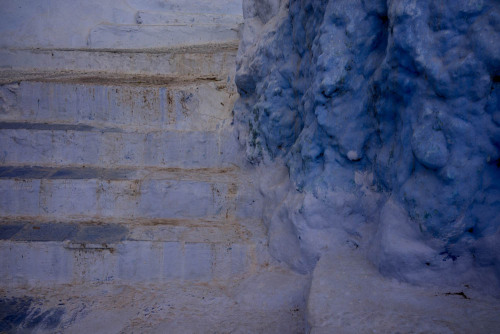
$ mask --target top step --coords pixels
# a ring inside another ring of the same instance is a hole
[[[23,71],[68,71],[122,73],[148,75],[199,76],[233,77],[235,69],[235,60],[238,47],[238,41],[230,41],[230,42],[178,47],[145,49],[121,49],[97,48],[93,49],[83,48],[24,48],[0,49],[0,69]]]
[[[233,24],[176,24],[149,25],[135,24],[126,25],[106,24],[99,25],[92,29],[88,38],[87,45],[90,49],[101,48],[123,49],[146,48],[165,48],[178,46],[203,45],[214,43],[234,42],[238,40],[238,27]]]
[[[242,23],[243,17],[238,15],[212,14],[183,13],[175,12],[160,12],[138,11],[135,16],[137,24],[153,25],[176,24],[192,25],[193,24],[212,24],[231,25],[236,26]]]
[[[115,48],[119,45],[124,48],[131,49],[169,47],[228,41],[237,38],[238,25],[242,20],[242,0],[121,0],[113,1],[91,0],[82,1],[50,0],[44,1],[42,6],[38,1],[2,2],[0,14],[0,47],[8,49],[17,48],[50,48],[54,49],[69,48],[75,49],[100,47]],[[177,28],[167,25],[171,23],[164,17],[178,17]],[[100,29],[105,26],[112,29]],[[200,27],[209,23],[210,26]],[[158,33],[164,31],[164,36]],[[180,25],[187,29],[181,29]]]
[[[156,12],[177,12],[205,14],[221,14],[238,16],[242,16],[242,0],[127,0],[128,5],[135,9]]]

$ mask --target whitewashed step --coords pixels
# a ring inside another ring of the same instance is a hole
[[[213,14],[242,15],[242,0],[165,0],[127,0],[128,4],[134,9],[139,10],[158,12],[169,13],[167,12],[186,13]]]
[[[115,73],[128,73],[158,75],[191,76],[205,76],[226,77],[235,70],[235,59],[238,47],[238,41],[230,41],[230,42],[193,46],[153,49],[140,49],[136,48],[132,50],[114,49],[105,44],[102,49],[73,49],[67,48],[63,49],[39,48],[0,48],[0,68],[4,69],[25,70],[38,70],[47,72],[68,70],[75,71],[99,71]]]
[[[137,24],[152,25],[179,24],[218,24],[238,26],[238,25],[243,23],[243,15],[211,14],[188,13],[176,12],[160,12],[138,11],[135,16]]]
[[[22,73],[16,74],[3,77],[4,82],[11,81],[0,87],[0,121],[21,121],[97,125],[111,127],[133,128],[141,127],[154,130],[213,131],[217,129],[222,121],[231,119],[231,107],[237,94],[230,91],[227,80],[218,80],[214,77],[188,78],[154,77],[139,77],[131,75],[107,76],[101,73],[97,76],[81,75],[63,76],[49,75],[32,78],[27,77],[24,82]]]
[[[233,42],[238,40],[238,26],[233,25],[211,24],[202,25],[196,24],[188,25],[184,24],[180,25],[126,25],[102,24],[92,29],[89,34],[88,43],[88,48],[113,48],[117,49],[138,48],[166,48],[176,46],[200,45],[215,43]]]
[[[306,333],[306,323],[304,319],[306,308],[304,297],[307,293],[307,277],[275,267],[271,270],[252,272],[249,276],[243,278],[235,277],[231,280],[205,282],[175,280],[155,283],[138,281],[121,283],[60,284],[51,286],[21,287],[0,289],[3,316],[2,329],[8,333],[26,333],[51,334],[55,333],[76,334],[94,333],[98,334],[117,333],[130,334],[134,333],[169,334],[204,333],[276,333],[299,334]]]
[[[211,219],[223,219],[233,215],[238,187],[236,183],[217,182],[216,177],[211,181],[184,180],[157,178],[152,175],[137,179],[130,180],[124,179],[105,179],[92,175],[82,168],[71,171],[60,170],[53,175],[43,178],[16,177],[0,179],[0,216],[19,216],[75,218],[139,218],[184,219],[200,218]]]
[[[0,219],[21,219],[28,216],[38,220],[65,219],[100,219],[124,221],[153,220],[174,220],[181,224],[183,219],[200,219],[223,225],[229,220],[261,219],[262,205],[251,183],[238,169],[211,169],[143,168],[139,169],[129,168],[54,167],[11,166],[0,166]]]
[[[135,225],[131,224],[95,223],[91,222],[77,223],[4,222],[0,223],[0,280],[9,286],[28,285],[38,286],[43,285],[105,282],[109,283],[130,282],[164,282],[176,280],[187,281],[202,281],[223,280],[241,276],[266,262],[264,232],[254,235],[249,232],[244,235],[245,227],[235,222],[231,225],[222,227],[203,222],[197,224],[205,223],[205,234],[199,231],[203,226],[197,228],[185,223],[182,234],[179,227],[176,236],[171,229],[176,227],[174,222]],[[255,232],[261,223],[254,220]],[[226,231],[226,238],[220,237]]]
[[[81,125],[26,123],[0,123],[0,164],[5,165],[71,166],[78,165],[101,167],[135,166],[193,168],[219,168],[231,166],[237,157],[232,154],[231,147],[235,144],[223,132],[209,131],[205,132],[197,131],[180,131],[128,132],[114,128],[97,128]]]

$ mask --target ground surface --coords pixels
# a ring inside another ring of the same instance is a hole
[[[30,288],[1,291],[0,310],[0,332],[4,333],[303,333],[305,329],[303,301],[304,294],[300,287],[304,282],[303,278],[297,277],[293,280],[278,272],[268,272],[242,281],[221,285],[210,283],[186,284],[182,282],[172,282],[161,284],[126,284],[62,285],[55,288]],[[277,289],[279,283],[285,289]]]
[[[374,267],[353,250],[344,253],[328,254],[321,259],[314,273],[308,308],[310,321],[313,333],[441,333],[500,333],[500,300],[480,294],[470,285],[451,288],[419,287],[382,277]]]
[[[306,276],[294,275],[275,267],[269,271],[263,271],[243,280],[220,283],[195,283],[187,285],[181,281],[158,284],[103,284],[61,285],[56,288],[18,288],[14,290],[2,289],[0,293],[0,332],[11,333],[309,333],[455,333],[498,333],[500,326],[500,301],[477,293],[471,286],[460,289],[443,289],[413,286],[381,277],[376,270],[352,252],[339,255],[325,256],[314,273],[307,311],[309,327],[304,321],[306,311],[302,303],[305,296]]]

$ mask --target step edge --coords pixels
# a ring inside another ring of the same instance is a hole
[[[227,79],[225,75],[208,74],[200,76],[192,75],[187,75],[181,76],[173,74],[154,74],[125,72],[66,70],[28,70],[0,68],[0,85],[6,85],[23,82],[34,82],[75,85],[117,86],[174,87],[183,87],[197,84],[212,83],[224,84],[224,89],[227,84]]]
[[[64,48],[30,47],[0,47],[0,52],[5,51],[9,52],[24,51],[30,51],[36,53],[67,52],[77,52],[100,53],[125,54],[163,54],[167,55],[172,54],[207,54],[231,51],[236,52],[239,46],[239,40],[232,40],[224,42],[204,43],[197,44],[167,47],[145,48],[91,48],[87,47],[83,48]]]
[[[216,168],[177,168],[145,167],[141,166],[135,167],[118,167],[114,168],[96,167],[88,165],[83,166],[65,166],[59,165],[53,166],[40,164],[36,166],[32,166],[24,164],[20,165],[11,164],[7,165],[0,164],[0,180],[90,180],[113,181],[127,181],[170,180],[202,182],[207,183],[229,183],[243,186],[248,183],[241,179],[237,179],[239,168],[235,166]],[[81,176],[78,172],[82,172]]]

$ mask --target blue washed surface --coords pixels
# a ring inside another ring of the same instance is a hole
[[[383,273],[411,281],[433,280],[450,270],[460,275],[473,269],[492,272],[498,286],[500,274],[500,81],[500,2],[492,0],[398,1],[373,0],[287,1],[278,11],[276,1],[248,0],[244,5],[246,20],[239,52],[236,82],[241,96],[234,109],[239,138],[250,162],[285,161],[293,187],[288,194],[299,192],[301,200],[285,205],[275,203],[274,219],[268,218],[271,233],[276,230],[288,237],[269,243],[276,256],[301,272],[311,270],[322,252],[315,245],[317,231],[339,227],[366,249],[370,257]],[[402,209],[405,215],[384,213],[384,208]],[[363,185],[356,181],[356,175],[371,175]],[[405,240],[418,246],[403,249],[398,241]],[[373,203],[369,204],[363,186],[370,188]],[[300,249],[297,256],[286,250],[291,244]]]
[[[116,243],[126,240],[128,234],[128,230],[125,226],[117,224],[106,224],[92,225],[73,223],[48,223],[36,224],[20,222],[18,223],[8,223],[0,226],[0,239],[9,239],[15,241],[63,241],[68,240],[79,243]]]
[[[21,230],[12,237],[12,240],[19,241],[62,241],[73,238],[78,231],[78,226],[74,224],[68,223],[44,223],[42,224],[35,224],[37,225],[26,224],[22,230]]]

